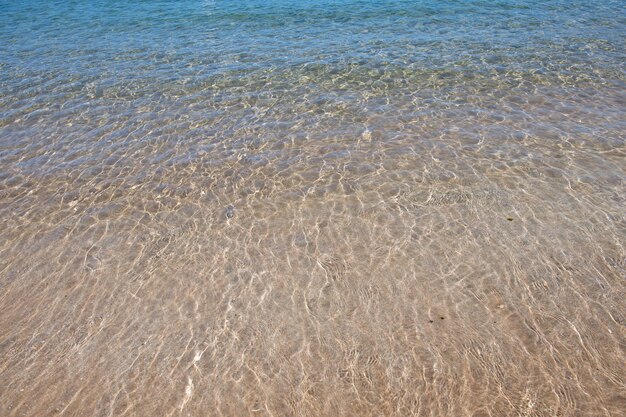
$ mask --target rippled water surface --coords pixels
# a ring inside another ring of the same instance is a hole
[[[586,1],[338,1],[124,1],[0,0],[0,416],[563,416],[621,416],[626,408],[626,1]]]

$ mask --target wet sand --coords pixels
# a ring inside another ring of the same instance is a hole
[[[98,48],[73,51],[64,62],[53,37],[40,37],[41,45],[23,44],[22,58],[8,59],[0,84],[2,111],[0,121],[0,416],[22,416],[621,416],[626,408],[626,186],[626,86],[620,52],[607,43],[574,58],[566,48],[539,49],[537,63],[524,60],[527,49],[497,59],[474,44],[456,44],[454,23],[444,23],[442,51],[472,52],[478,59],[465,64],[436,63],[449,57],[442,53],[421,62],[415,49],[404,49],[403,20],[345,21],[333,16],[312,25],[285,13],[288,25],[265,32],[270,18],[237,24],[264,37],[265,67],[228,70],[228,59],[247,60],[236,43],[212,44],[225,55],[217,75],[202,73],[213,65],[198,58],[212,51],[174,39],[188,57],[128,47],[153,27],[133,25],[125,42],[97,43]],[[399,35],[385,48],[369,38],[351,56],[342,42],[363,26]],[[376,61],[374,50],[410,57],[419,64]],[[277,32],[299,46],[284,64]],[[615,27],[598,25],[588,33],[609,41]],[[338,57],[355,57],[345,62],[322,56],[321,44]],[[173,31],[155,32],[166,50],[169,36]],[[320,38],[319,29],[330,25],[338,30]],[[394,12],[393,19],[419,19],[413,16]],[[111,47],[118,61],[98,60],[111,54]],[[610,20],[604,8],[593,15]],[[434,69],[416,69],[436,61]]]

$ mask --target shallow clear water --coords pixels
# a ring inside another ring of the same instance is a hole
[[[0,415],[13,416],[507,416],[618,416],[626,409],[626,49],[626,1],[236,1],[0,1]]]

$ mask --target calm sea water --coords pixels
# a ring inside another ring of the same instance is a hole
[[[0,0],[0,416],[619,416],[626,410],[626,1],[201,1],[106,1]]]

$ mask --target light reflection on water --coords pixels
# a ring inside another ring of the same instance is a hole
[[[0,381],[0,415],[63,415],[472,416],[612,416],[624,409],[625,189],[624,2],[471,1],[463,2],[354,1],[302,2],[145,1],[47,2],[0,2]]]

